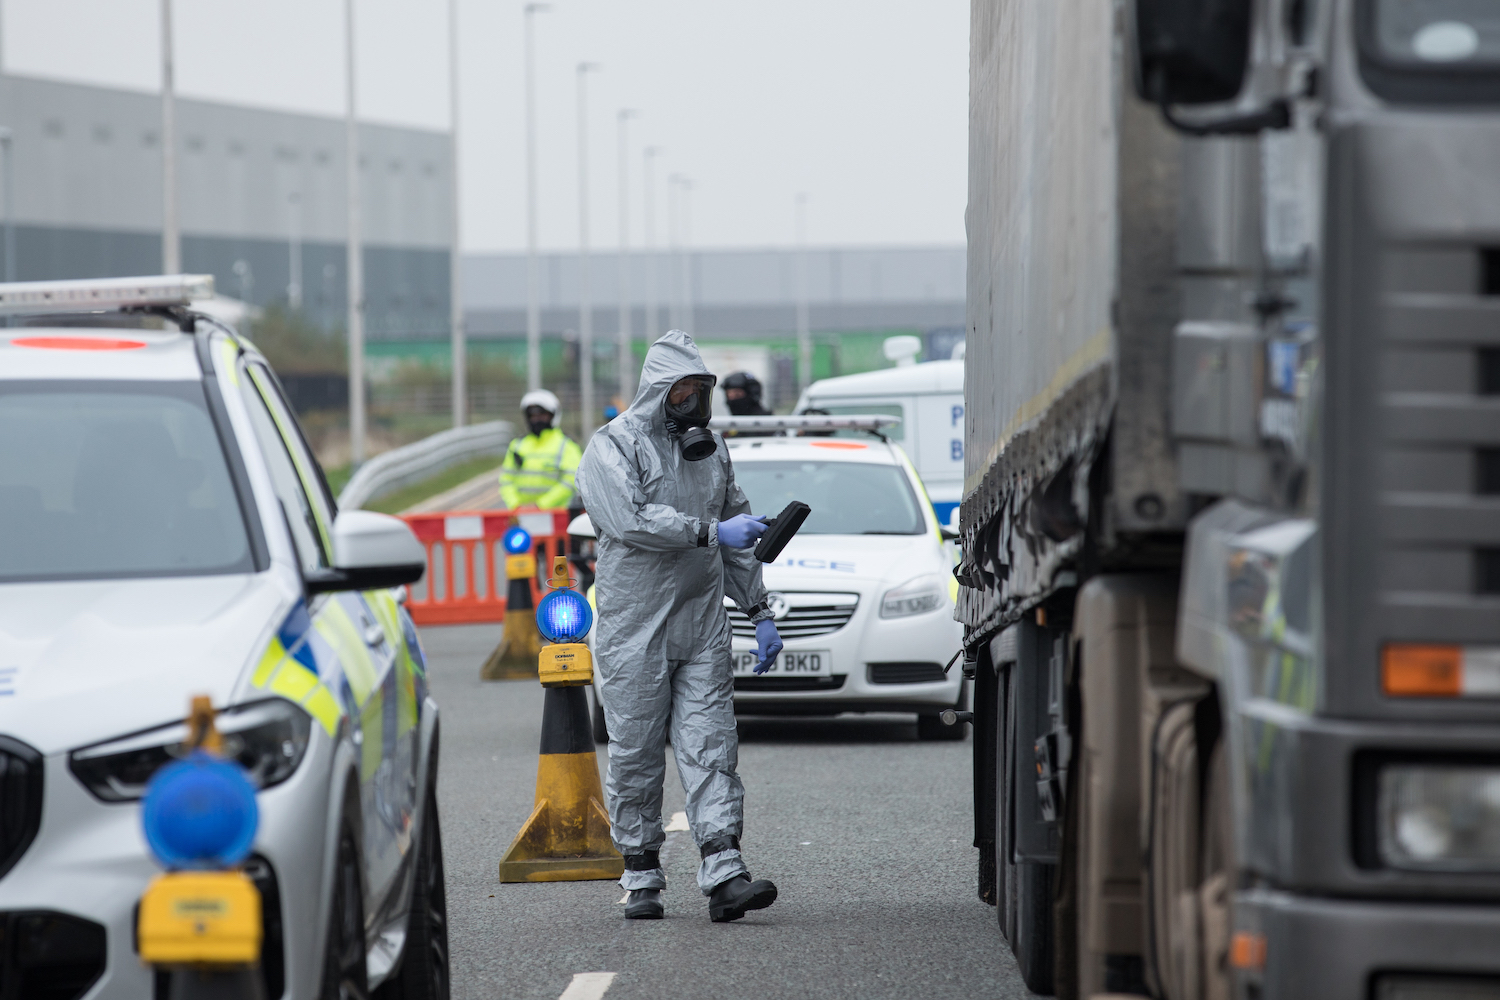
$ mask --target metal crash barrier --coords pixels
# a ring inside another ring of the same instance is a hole
[[[509,529],[517,525],[531,536],[530,552],[536,557],[536,566],[547,567],[553,557],[568,554],[567,511],[522,508],[516,511],[468,511],[417,513],[402,515],[426,550],[427,572],[421,581],[411,587],[406,605],[416,625],[503,622],[507,607],[506,556],[515,555],[504,548],[503,539]],[[533,608],[541,595],[541,581],[533,574],[531,581]]]

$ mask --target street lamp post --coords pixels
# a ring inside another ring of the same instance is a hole
[[[617,116],[619,188],[619,239],[618,282],[619,304],[617,359],[619,394],[622,408],[628,406],[633,398],[637,386],[632,347],[629,243],[628,182],[628,149],[627,124],[629,119],[636,116],[636,112],[628,109],[620,109]]]
[[[550,10],[550,3],[528,3],[524,8],[526,128],[528,250],[527,271],[527,369],[528,391],[541,388],[539,290],[539,271],[537,255],[538,231],[536,128],[534,67],[534,43],[533,14]]]
[[[668,225],[669,296],[668,310],[669,316],[668,324],[671,329],[681,329],[679,245],[677,202],[677,188],[682,179],[679,174],[670,174],[667,179]]]
[[[799,392],[806,389],[812,380],[812,345],[810,331],[809,302],[806,243],[806,216],[807,194],[799,193],[796,198],[797,282],[797,294],[796,317],[799,360]]]
[[[4,238],[4,281],[9,282],[17,281],[17,269],[14,216],[14,176],[13,131],[7,127],[0,127],[0,155],[3,155],[3,162],[0,166],[4,173],[0,183],[3,187]]]
[[[364,320],[359,143],[356,109],[356,82],[354,0],[345,0],[345,28],[347,109],[346,114],[347,259],[347,306],[349,370],[350,456],[352,466],[358,467],[365,459],[366,420],[364,392]]]
[[[458,0],[449,0],[450,96],[451,139],[450,143],[452,204],[450,260],[450,337],[452,404],[453,427],[465,426],[467,414],[467,356],[462,293],[461,254],[461,226],[459,142],[459,68]]]
[[[162,267],[164,274],[176,274],[182,271],[177,196],[176,165],[174,66],[172,20],[172,0],[160,0],[161,58],[162,177],[163,191]]]
[[[597,63],[581,62],[577,66],[577,90],[580,252],[579,257],[580,321],[579,330],[580,432],[585,445],[595,424],[595,409],[593,375],[593,315],[589,247],[589,214],[588,131],[586,78],[588,73],[600,69]]]
[[[657,257],[654,244],[654,159],[664,150],[658,146],[649,146],[643,152],[644,168],[643,172],[644,192],[643,241],[646,256],[645,323],[645,338],[648,344],[659,334],[658,313]]]
[[[695,328],[691,258],[691,210],[690,195],[694,187],[693,180],[682,175],[675,175],[677,194],[673,200],[678,207],[674,215],[674,237],[676,264],[676,287],[674,291],[674,300],[680,303],[678,316],[681,328],[690,336],[694,336]]]
[[[287,288],[288,308],[294,312],[300,310],[302,303],[302,280],[301,201],[299,192],[294,190],[288,194],[289,215],[288,252],[289,278]]]

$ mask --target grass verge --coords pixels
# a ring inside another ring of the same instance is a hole
[[[457,486],[486,472],[494,472],[497,476],[502,456],[490,455],[474,459],[451,467],[435,475],[370,501],[364,505],[364,509],[385,513],[396,514],[424,500]],[[333,481],[333,470],[329,470],[330,485]]]

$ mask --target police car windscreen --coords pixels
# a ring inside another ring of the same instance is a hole
[[[252,560],[245,522],[199,382],[99,382],[0,382],[0,583],[21,581],[200,575],[252,571]]]
[[[925,529],[919,503],[902,469],[896,466],[853,462],[783,461],[735,462],[733,475],[750,500],[753,513],[774,516],[792,500],[799,500],[811,506],[811,512],[798,534],[921,534]]]

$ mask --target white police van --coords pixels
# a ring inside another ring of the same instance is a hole
[[[402,521],[366,511],[339,512],[271,369],[250,342],[193,306],[212,295],[211,276],[167,277],[0,285],[0,311],[29,314],[23,326],[0,329],[0,819],[0,931],[6,943],[0,973],[18,996],[142,999],[158,988],[136,952],[134,909],[158,870],[143,835],[140,800],[156,769],[183,754],[190,697],[209,696],[229,753],[245,767],[257,792],[260,824],[246,868],[262,899],[261,975],[267,997],[379,996],[439,1000],[448,996],[445,895],[435,790],[438,721],[416,633],[393,588],[420,577],[425,552]]]
[[[812,383],[801,396],[794,411],[799,414],[814,410],[834,415],[875,414],[892,416],[901,421],[884,432],[908,453],[925,485],[940,523],[950,530],[957,531],[957,512],[963,496],[964,460],[964,361],[948,360],[899,365],[894,368],[824,379]],[[905,340],[916,342],[916,338],[890,338],[894,341]]]

